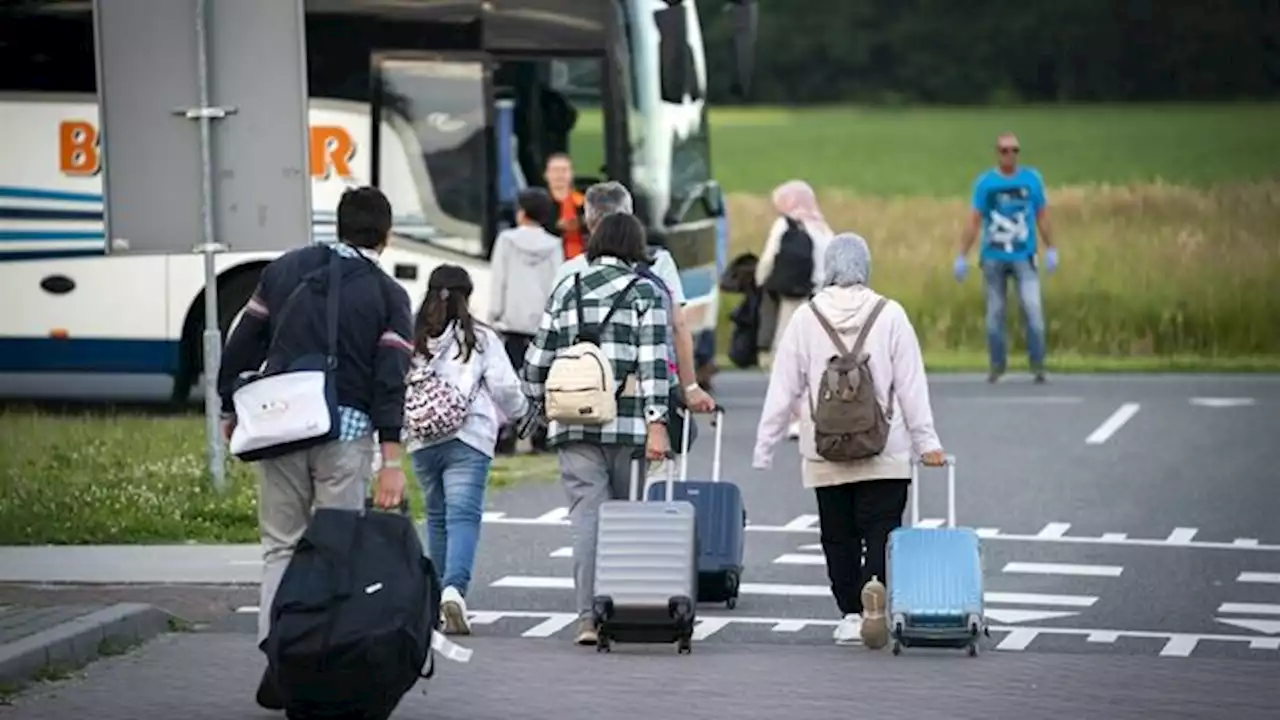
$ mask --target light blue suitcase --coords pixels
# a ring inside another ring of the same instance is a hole
[[[977,655],[980,639],[988,634],[983,602],[983,564],[980,540],[972,529],[955,527],[955,458],[948,456],[946,463],[948,503],[947,527],[934,529],[918,527],[921,484],[918,462],[912,463],[911,527],[899,528],[890,534],[887,551],[888,612],[893,655],[898,655],[904,646],[966,648],[970,656]]]

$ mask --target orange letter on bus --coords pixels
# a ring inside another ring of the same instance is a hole
[[[355,152],[355,143],[345,128],[338,126],[312,126],[310,130],[310,174],[314,177],[327,179],[332,172],[343,178],[347,178],[353,175],[350,164]]]
[[[98,132],[90,122],[78,120],[70,120],[59,123],[59,165],[61,172],[68,175],[85,176],[95,175],[100,171],[98,143]]]

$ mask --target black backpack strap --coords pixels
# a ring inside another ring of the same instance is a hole
[[[341,256],[333,250],[329,263],[329,281],[327,291],[327,322],[328,342],[327,365],[330,370],[336,369],[338,362],[338,347],[339,301],[341,293]]]
[[[331,251],[331,257],[326,267],[317,268],[304,274],[286,299],[279,314],[273,316],[272,323],[274,327],[268,346],[268,356],[276,346],[280,333],[286,325],[285,321],[296,307],[303,290],[307,289],[309,284],[319,279],[322,273],[328,272],[326,320],[327,332],[327,348],[326,352],[330,368],[336,367],[337,351],[337,328],[339,313],[338,309],[341,279],[341,258],[336,251]]]

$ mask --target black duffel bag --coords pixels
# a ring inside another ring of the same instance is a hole
[[[432,634],[438,626],[441,587],[434,565],[423,553],[420,539],[403,503],[402,514],[317,508],[286,570],[272,604],[270,632],[262,647],[268,659],[268,668],[290,720],[330,718],[385,720],[418,680],[433,675]]]

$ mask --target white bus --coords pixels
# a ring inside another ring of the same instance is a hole
[[[394,238],[381,263],[420,302],[431,267],[446,261],[467,267],[475,280],[477,309],[484,312],[491,241],[509,219],[514,192],[525,183],[540,183],[545,156],[560,150],[573,156],[580,188],[608,177],[632,188],[640,217],[663,238],[682,270],[691,324],[701,336],[704,357],[716,323],[717,279],[726,246],[723,199],[711,171],[705,100],[707,67],[695,0],[420,0],[414,3],[368,3],[349,0],[305,1],[313,236],[284,242],[285,247],[333,239],[336,201],[347,186],[376,184],[388,195],[395,211]],[[204,277],[197,237],[178,237],[162,252],[132,252],[126,240],[106,237],[103,219],[102,155],[96,92],[93,3],[83,0],[25,0],[0,7],[0,241],[0,376],[19,379],[23,394],[40,394],[70,375],[167,376],[174,401],[184,401],[200,375]],[[255,286],[260,270],[284,248],[254,248],[220,236],[231,250],[216,256],[222,330],[225,334]],[[754,12],[749,0],[728,0],[736,12]]]

